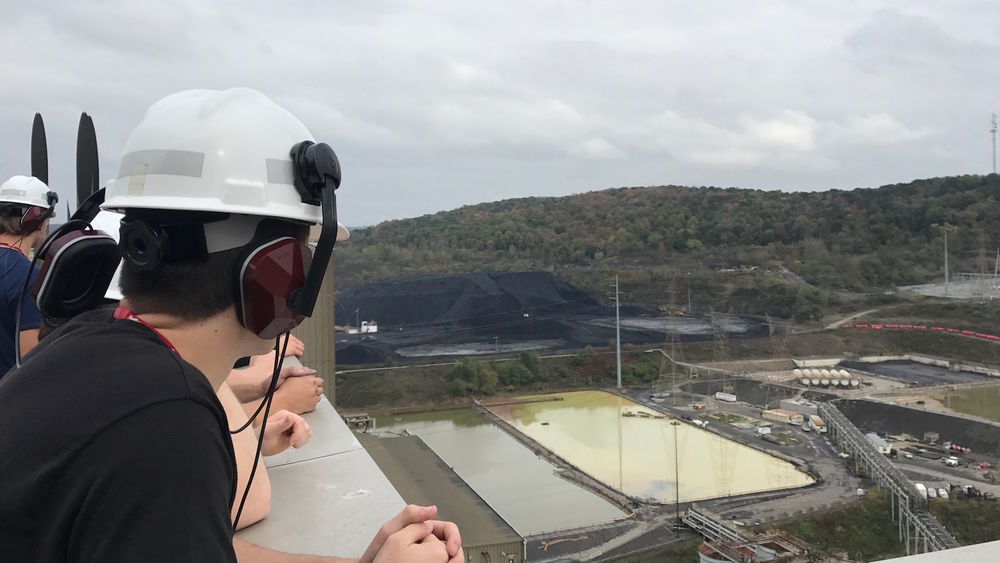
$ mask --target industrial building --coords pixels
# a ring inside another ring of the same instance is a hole
[[[818,410],[815,404],[805,400],[787,399],[780,400],[780,409],[798,413],[804,416],[814,415],[818,414]]]
[[[882,454],[887,455],[891,452],[891,447],[887,441],[879,436],[873,432],[866,433],[866,437],[871,444]]]

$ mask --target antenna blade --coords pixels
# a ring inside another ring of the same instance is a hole
[[[36,113],[33,121],[31,141],[31,174],[48,185],[48,171],[47,144],[43,120],[40,113]]]

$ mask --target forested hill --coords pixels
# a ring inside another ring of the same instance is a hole
[[[524,198],[477,205],[412,219],[387,222],[353,232],[350,241],[339,246],[335,255],[338,288],[421,273],[478,271],[550,270],[579,282],[585,272],[635,271],[634,277],[654,277],[661,284],[682,272],[687,276],[753,266],[762,271],[788,271],[821,288],[867,290],[928,281],[942,275],[942,235],[938,225],[953,225],[957,230],[948,238],[955,271],[979,271],[983,247],[991,270],[1000,238],[1000,175],[936,178],[872,189],[793,192],[667,186],[611,189],[564,197]],[[639,302],[663,301],[645,289]]]

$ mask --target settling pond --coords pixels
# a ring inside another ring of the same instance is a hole
[[[490,407],[492,411],[510,424],[593,477],[630,496],[668,503],[675,502],[675,434],[681,502],[798,487],[814,483],[812,477],[796,469],[792,464],[685,423],[674,426],[669,419],[622,415],[637,412],[654,413],[629,400],[602,391],[580,391],[547,396],[560,399]],[[378,418],[379,431],[408,431],[421,437],[440,457],[522,535],[608,522],[623,516],[623,512],[604,499],[557,476],[555,468],[473,410],[456,410]]]

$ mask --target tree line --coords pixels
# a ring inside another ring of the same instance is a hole
[[[730,188],[665,186],[609,189],[570,196],[520,198],[465,207],[412,219],[391,221],[353,231],[351,240],[334,253],[338,288],[418,274],[481,271],[551,271],[599,295],[607,280],[593,281],[596,273],[623,272],[634,283],[633,302],[649,307],[686,306],[686,290],[694,282],[700,295],[733,310],[793,317],[798,310],[813,308],[837,291],[869,292],[905,284],[925,283],[942,277],[943,230],[948,229],[952,271],[992,271],[1000,224],[1000,175],[924,179],[872,189],[789,192]],[[819,289],[819,294],[802,295],[803,284]]]

